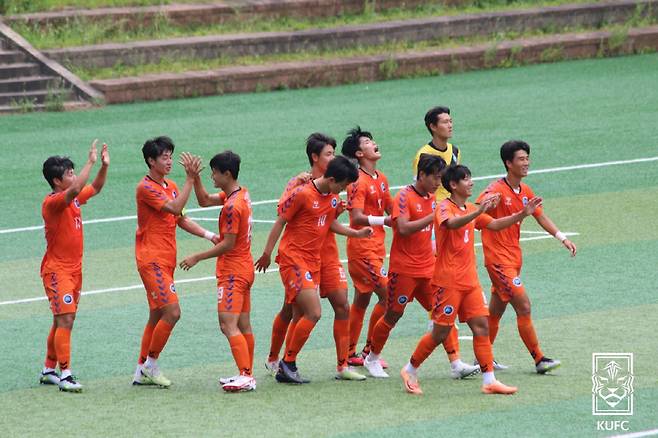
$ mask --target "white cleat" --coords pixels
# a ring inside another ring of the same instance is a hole
[[[39,383],[45,385],[59,385],[60,381],[60,378],[56,371],[52,370],[54,371],[45,371],[47,372],[42,371],[40,375]]]
[[[265,366],[268,371],[270,375],[275,376],[279,370],[279,361],[278,359],[274,361],[267,361],[266,359]]]
[[[371,352],[364,360],[363,366],[366,368],[371,376],[377,378],[388,378],[389,376],[384,370],[379,359],[374,359]]]
[[[228,383],[231,383],[235,381],[240,377],[242,376],[238,375],[235,375],[235,376],[219,378],[219,383],[220,385],[224,385]]]
[[[74,376],[70,375],[65,378],[60,379],[59,386],[59,390],[65,392],[71,392],[78,393],[82,391],[82,385],[78,382]]]
[[[501,371],[509,369],[509,366],[499,363],[498,362],[494,360],[493,363],[493,367],[495,371]],[[474,361],[474,365],[478,365],[479,366],[477,359]]]
[[[234,380],[223,385],[222,387],[224,391],[231,392],[243,392],[252,391],[256,389],[256,381],[254,377],[241,375]]]
[[[455,367],[451,367],[451,377],[454,379],[463,379],[477,374],[481,371],[479,365],[470,365],[460,360],[458,365]]]

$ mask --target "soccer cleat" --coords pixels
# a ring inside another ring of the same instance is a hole
[[[353,366],[363,366],[364,357],[362,354],[358,355],[354,354],[354,355],[349,356],[347,361],[348,365]]]
[[[219,378],[219,384],[223,386],[224,385],[236,381],[242,375],[235,375],[235,376]]]
[[[389,376],[384,370],[380,360],[372,360],[370,353],[364,360],[364,366],[368,371],[371,376],[377,378],[388,378]]]
[[[493,362],[493,367],[495,371],[501,371],[509,369],[509,366],[499,363],[495,360]],[[474,361],[474,365],[478,365],[479,366],[477,359],[475,360]]]
[[[163,388],[167,388],[171,385],[171,381],[164,376],[157,365],[150,367],[143,365],[141,371],[143,384],[150,385],[156,385]]]
[[[561,365],[561,362],[558,360],[551,359],[544,356],[540,360],[536,365],[536,372],[539,374],[544,374],[549,371],[553,370],[557,368]]]
[[[407,392],[411,394],[418,395],[422,395],[423,393],[421,389],[416,375],[410,373],[406,371],[405,367],[403,367],[400,372],[403,382],[404,387]]]
[[[145,378],[143,374],[142,373],[142,365],[138,364],[136,368],[136,370],[134,374],[132,384],[133,386],[154,385],[154,383],[150,380]]]
[[[270,375],[275,376],[277,373],[279,369],[279,365],[280,361],[278,359],[273,361],[266,360],[265,365],[265,366],[268,371]]]
[[[363,362],[369,353],[369,351],[367,351],[363,350],[360,355],[362,360],[361,359],[361,364],[357,366],[363,366]],[[379,360],[381,364],[383,369],[388,369],[388,364],[381,356]],[[348,364],[350,364],[349,362],[349,358],[348,360]]]
[[[337,380],[362,381],[367,379],[366,376],[355,371],[351,367],[346,367],[339,371],[338,371],[335,377],[336,381]]]
[[[239,375],[233,380],[227,383],[222,386],[223,390],[229,392],[244,392],[251,391],[256,389],[256,382],[255,378],[251,376]]]
[[[82,386],[76,379],[73,375],[70,375],[65,378],[59,380],[59,390],[65,392],[73,392],[78,393],[82,391]]]
[[[40,375],[39,383],[45,385],[58,385],[60,382],[60,378],[58,374],[54,370],[52,371],[44,372],[42,371]]]
[[[454,379],[461,379],[478,374],[480,371],[479,365],[470,365],[460,360],[458,366],[454,368],[451,368],[451,377]]]
[[[499,394],[510,395],[516,393],[518,389],[518,387],[508,386],[496,380],[492,383],[488,385],[482,385],[482,392],[485,394]]]
[[[277,382],[282,383],[303,384],[308,382],[301,378],[296,367],[295,363],[287,363],[282,360],[279,363],[278,371],[275,377]]]

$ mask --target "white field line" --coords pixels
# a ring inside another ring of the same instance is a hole
[[[652,430],[648,430],[630,433],[611,436],[610,438],[637,438],[651,436],[657,436],[658,434],[658,429],[650,429]]]
[[[658,156],[654,157],[650,157],[627,160],[623,160],[567,166],[534,170],[530,171],[529,174],[537,174],[559,172],[563,171],[604,167],[618,165],[642,163],[647,162],[658,161]],[[136,220],[136,215],[125,216],[86,220],[82,224],[90,224],[130,220]],[[38,230],[44,229],[42,225],[18,228],[0,229],[0,234],[6,234]],[[505,176],[504,174],[499,174],[495,175],[491,175],[475,177],[472,179],[475,181],[499,178]],[[185,210],[189,213],[204,211],[210,211],[219,209],[219,207],[207,207],[203,208],[193,208]],[[278,198],[269,200],[255,201],[251,205],[257,205],[272,204],[278,202]],[[393,186],[389,189],[396,190],[405,186]]]
[[[143,288],[142,283],[137,285],[102,289],[81,292],[82,296],[119,292],[134,290]],[[40,296],[36,297],[22,299],[3,301],[0,302],[0,306],[42,301],[44,301],[48,298],[45,296]],[[178,280],[175,281],[176,284],[192,283],[206,281],[215,280],[215,276],[203,277]],[[546,234],[545,235],[525,238],[521,238],[520,241],[529,241],[547,239],[553,238],[553,236]],[[264,273],[278,272],[278,268],[270,268]],[[572,232],[566,232],[565,235],[569,236],[578,235],[578,233]],[[347,263],[347,260],[339,260],[343,263]],[[475,246],[481,246],[481,243],[476,243]],[[387,253],[387,259],[389,256]]]

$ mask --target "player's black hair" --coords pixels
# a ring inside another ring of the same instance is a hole
[[[450,182],[458,182],[466,178],[471,176],[471,171],[466,166],[462,165],[453,165],[446,168],[442,176],[442,186],[452,194],[452,190],[450,186]]]
[[[437,106],[430,109],[426,114],[424,120],[427,128],[431,135],[432,133],[430,126],[432,124],[436,124],[438,119],[439,115],[445,113],[450,115],[450,108],[443,106]]]
[[[70,169],[74,169],[74,164],[69,157],[59,156],[50,156],[43,164],[43,173],[44,177],[51,187],[54,188],[54,179],[56,178],[61,180],[66,172]]]
[[[174,143],[169,137],[165,136],[160,136],[146,141],[143,146],[142,149],[143,156],[146,163],[149,168],[151,167],[148,161],[149,157],[155,160],[165,152],[168,151],[173,154],[175,147]]]
[[[508,167],[506,163],[508,161],[512,162],[514,158],[515,154],[518,150],[523,150],[530,156],[530,146],[526,142],[519,140],[511,140],[504,143],[501,147],[500,151],[500,155],[506,170],[508,170]]]
[[[440,173],[445,169],[446,165],[445,161],[440,157],[436,155],[428,154],[424,153],[420,155],[417,168],[417,174],[416,176],[418,180],[421,172],[422,172],[426,175]]]
[[[360,150],[360,141],[361,137],[365,137],[371,140],[374,138],[371,133],[367,131],[362,131],[359,125],[347,132],[347,136],[343,141],[341,150],[343,155],[349,158],[356,159],[356,152]]]
[[[329,144],[335,149],[337,144],[335,139],[322,133],[317,132],[310,134],[306,141],[306,151],[309,162],[312,167],[313,163],[312,155],[315,154],[319,156],[326,145]]]
[[[211,159],[209,164],[211,168],[216,170],[222,173],[229,171],[232,177],[237,180],[239,174],[241,159],[239,155],[235,153],[230,150],[227,150],[218,154],[217,154]]]
[[[325,178],[333,177],[336,182],[341,183],[345,182],[352,183],[356,181],[359,176],[357,167],[346,157],[341,156],[337,156],[331,160],[324,175]]]

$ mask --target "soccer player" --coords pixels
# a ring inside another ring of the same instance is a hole
[[[448,166],[461,163],[461,152],[459,148],[448,142],[453,132],[453,123],[449,108],[444,106],[439,106],[429,109],[424,118],[425,125],[431,136],[431,140],[416,153],[413,163],[413,173],[417,175],[419,158],[421,154],[429,154],[441,157]],[[472,366],[461,361],[457,325],[443,344],[451,364],[451,374],[453,378],[463,378],[478,372],[479,368]],[[449,193],[441,183],[435,194],[437,204],[449,197]],[[429,312],[429,326],[431,331],[432,323],[431,312]],[[433,248],[436,248],[433,234],[432,239]],[[436,256],[440,255],[435,250]]]
[[[199,178],[195,179],[194,188],[199,205],[203,207],[223,205],[219,218],[219,226],[220,242],[211,249],[188,256],[178,266],[187,271],[202,260],[217,257],[216,268],[219,328],[228,340],[238,371],[238,376],[219,380],[223,389],[229,392],[250,391],[256,389],[256,381],[253,375],[253,356],[255,343],[250,322],[250,291],[254,281],[254,266],[251,254],[252,214],[251,202],[248,190],[238,182],[241,158],[230,150],[215,155],[210,162],[214,187],[221,189],[221,193],[212,195],[207,192]]]
[[[53,316],[53,322],[47,340],[47,351],[44,367],[40,376],[40,383],[58,385],[60,391],[81,392],[82,386],[71,373],[70,364],[70,352],[71,334],[79,302],[82,282],[83,229],[80,207],[101,191],[105,182],[110,160],[107,144],[103,144],[101,152],[101,166],[92,184],[86,185],[90,172],[98,157],[95,139],[90,148],[87,161],[77,177],[74,172],[74,164],[69,158],[60,156],[51,156],[43,164],[43,175],[53,191],[46,196],[42,204],[42,211],[47,245],[41,266],[40,273]],[[60,374],[57,374],[56,367],[59,362]]]
[[[297,370],[296,357],[308,338],[315,325],[320,318],[321,310],[318,292],[321,280],[321,253],[329,230],[352,237],[367,237],[372,233],[372,229],[368,227],[356,230],[344,226],[336,221],[340,200],[338,194],[358,178],[358,170],[347,158],[339,156],[331,160],[324,175],[294,189],[289,194],[278,207],[279,220],[284,222],[285,228],[276,260],[285,290],[285,302],[293,305],[293,312],[299,316],[283,359],[279,363],[276,377],[277,381],[287,383],[306,383]],[[256,264],[258,269],[266,269],[269,264],[269,256],[275,243],[269,239],[263,254]],[[345,345],[344,360],[347,360],[347,336],[345,336]]]
[[[347,207],[350,218],[350,226],[355,229],[370,225],[375,230],[371,238],[363,239],[347,238],[348,269],[355,288],[354,298],[350,310],[349,365],[362,366],[364,357],[369,353],[373,328],[386,309],[386,291],[387,279],[384,261],[386,254],[384,225],[391,227],[392,200],[387,177],[377,169],[377,162],[381,157],[381,153],[370,132],[362,131],[359,126],[349,131],[342,145],[342,155],[359,162],[359,179],[347,187]],[[379,298],[371,313],[364,349],[356,355],[356,347],[361,332],[366,311],[373,293]]]
[[[430,283],[434,261],[431,240],[433,213],[435,206],[434,193],[440,184],[440,173],[445,167],[445,162],[438,156],[423,154],[419,162],[417,178],[413,185],[406,186],[397,193],[393,202],[392,218],[393,222],[393,240],[390,252],[390,259],[388,277],[386,311],[373,328],[371,350],[364,360],[364,366],[373,377],[387,378],[388,374],[384,371],[379,357],[391,331],[403,314],[407,304],[415,299],[428,311],[431,305],[431,287]]]
[[[520,235],[520,222],[497,234],[485,229],[481,232],[485,259],[485,265],[492,283],[491,298],[489,305],[489,335],[492,345],[496,337],[501,319],[509,302],[516,312],[518,332],[535,363],[537,373],[543,374],[558,367],[561,361],[547,358],[540,348],[531,317],[531,304],[520,277],[522,262],[522,255],[519,241]],[[500,152],[501,158],[507,172],[506,176],[490,184],[478,198],[481,199],[492,194],[498,194],[502,201],[488,213],[495,218],[503,217],[523,207],[534,195],[532,189],[521,181],[527,176],[530,160],[530,147],[526,142],[515,140],[503,143]],[[533,215],[538,224],[547,232],[559,240],[572,256],[576,256],[576,245],[563,234],[544,212],[542,208],[538,208]]]
[[[175,182],[166,178],[172,169],[174,145],[170,138],[162,136],[146,141],[142,149],[143,156],[149,170],[146,176],[141,180],[136,189],[137,219],[138,225],[136,235],[135,253],[137,268],[145,288],[149,307],[149,318],[143,333],[139,358],[133,380],[133,385],[155,385],[166,388],[171,385],[171,381],[162,374],[156,362],[180,316],[179,301],[176,292],[173,276],[176,265],[176,225],[190,233],[217,243],[219,239],[216,234],[204,229],[184,215],[183,210],[193,188],[195,179],[201,169],[201,160],[186,153],[182,153],[180,162],[186,170],[186,180],[181,192]]]
[[[319,280],[320,296],[329,300],[334,312],[334,321],[333,330],[337,359],[337,371],[336,378],[340,380],[364,380],[366,377],[350,368],[347,363],[349,347],[349,306],[346,275],[339,258],[338,249],[334,233],[330,229],[323,243],[320,255],[321,260]],[[320,133],[312,133],[307,140],[306,152],[312,172],[292,178],[288,183],[280,200],[279,206],[299,185],[306,183],[312,178],[320,178],[326,171],[329,164],[334,158],[336,143],[335,139]],[[300,315],[293,315],[293,306],[285,301],[281,310],[276,316],[273,322],[271,346],[266,366],[272,373],[278,372],[278,356],[284,341],[289,345]],[[263,254],[256,264],[258,269],[264,271],[269,264],[274,247],[284,228],[285,222],[280,216],[272,227]],[[342,212],[342,203],[339,199],[338,214]]]
[[[495,206],[499,199],[498,195],[489,195],[481,199],[479,206],[466,202],[472,192],[473,183],[469,169],[461,165],[447,167],[442,177],[442,182],[451,194],[450,198],[441,202],[435,216],[434,222],[437,246],[441,256],[436,258],[432,280],[433,294],[433,330],[422,337],[409,361],[400,371],[406,391],[413,394],[423,394],[417,379],[417,370],[438,345],[444,341],[451,330],[457,314],[462,322],[467,322],[473,333],[473,346],[476,357],[481,367],[483,378],[482,392],[486,394],[514,394],[518,388],[505,385],[495,379],[492,348],[489,339],[487,317],[488,313],[483,292],[478,280],[474,247],[474,228],[496,231],[513,225],[534,212],[541,202],[540,198],[530,198],[524,207],[513,215],[495,219],[483,213]]]

